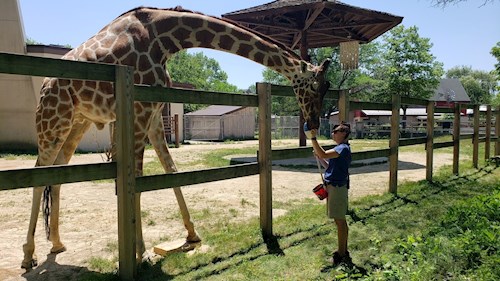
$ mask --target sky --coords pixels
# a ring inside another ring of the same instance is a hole
[[[388,13],[404,17],[402,24],[406,27],[417,26],[420,37],[429,38],[433,45],[431,52],[439,62],[443,62],[445,71],[456,66],[469,66],[476,70],[491,71],[497,61],[490,53],[491,49],[500,39],[500,0],[484,4],[484,0],[470,0],[443,8],[433,6],[432,0],[381,0],[377,1],[343,0],[346,4]],[[38,0],[19,0],[24,27],[25,36],[43,44],[55,44],[77,46],[91,37],[111,21],[123,13],[138,6],[169,8],[177,6],[215,16],[271,2],[273,0],[184,0],[180,1],[164,0],[145,0],[141,1],[125,0],[116,1],[104,0],[93,0],[79,1],[57,0],[42,1]],[[193,49],[194,52],[202,52],[208,57],[216,59],[221,67],[228,75],[228,82],[243,90],[256,83],[262,80],[262,73],[264,67],[250,60],[231,54],[205,49]]]

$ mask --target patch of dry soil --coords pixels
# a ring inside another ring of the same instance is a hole
[[[61,210],[60,229],[61,237],[67,248],[66,252],[55,255],[48,255],[51,245],[46,241],[42,224],[43,218],[39,216],[36,235],[36,252],[38,256],[39,267],[27,274],[19,267],[23,257],[22,246],[25,241],[30,216],[32,189],[19,189],[8,191],[0,191],[0,206],[2,210],[0,217],[0,280],[65,280],[69,277],[78,275],[87,270],[89,257],[110,258],[116,254],[117,236],[117,210],[114,183],[83,182],[64,185],[61,191]],[[226,216],[229,221],[245,220],[259,215],[259,179],[256,175],[246,177],[183,187],[184,197],[192,215],[201,219],[194,224],[210,223],[210,216]],[[144,236],[148,249],[155,245],[160,241],[183,239],[186,234],[181,221],[176,201],[172,190],[162,190],[143,193],[142,206]],[[272,172],[273,190],[273,200],[278,201],[300,200],[304,198],[316,198],[310,189],[321,180],[316,169],[298,171],[277,166]],[[351,198],[386,192],[388,188],[388,163],[351,169]],[[417,153],[400,153],[398,181],[412,181],[425,179],[425,154]],[[256,142],[241,142],[233,144],[202,144],[184,145],[177,149],[170,149],[176,162],[192,161],[205,152],[222,145],[226,147],[251,147]],[[35,160],[25,160],[19,159],[7,160],[3,158],[0,162],[0,170],[34,167]],[[89,163],[102,162],[105,158],[98,154],[84,154],[75,156],[71,163]],[[434,168],[452,163],[452,154],[434,154]],[[154,156],[149,153],[146,156],[146,162]],[[274,210],[274,215],[282,214],[282,210]]]

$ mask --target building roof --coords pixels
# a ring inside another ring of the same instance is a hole
[[[240,106],[236,106],[216,105],[211,105],[207,107],[199,110],[184,114],[187,116],[220,116],[232,113],[239,110],[243,109],[245,107]]]
[[[354,40],[364,44],[373,40],[400,23],[404,18],[386,13],[353,6],[334,0],[278,0],[269,3],[224,14],[222,16],[281,42],[292,49],[299,49],[301,44],[302,31],[307,30],[307,48],[315,48],[340,45],[338,43]]]
[[[444,102],[463,102],[470,103],[470,99],[465,90],[459,79],[449,78],[441,79],[438,87],[436,88],[434,96],[429,99],[433,101]]]
[[[388,110],[360,110],[367,116],[390,116],[392,115],[392,111]],[[426,108],[407,108],[406,111],[406,115],[409,116],[422,116],[427,115]],[[400,109],[400,114],[402,117],[403,113],[403,109]]]
[[[29,53],[45,53],[54,54],[62,56],[64,55],[72,49],[65,46],[57,45],[52,45],[32,44],[27,44],[26,46],[28,54]]]
[[[392,116],[392,111],[390,110],[360,110],[364,115],[368,117],[377,116]],[[406,111],[406,116],[426,116],[427,114],[426,108],[407,108]],[[332,115],[337,115],[339,111],[335,111],[330,114]],[[403,109],[400,109],[400,116],[404,115],[403,114]],[[439,115],[439,113],[435,113],[435,115]]]

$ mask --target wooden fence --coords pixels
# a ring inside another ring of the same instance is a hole
[[[260,227],[265,238],[273,236],[272,223],[272,160],[306,157],[311,157],[310,147],[271,150],[271,95],[295,96],[290,87],[278,86],[262,83],[257,83],[257,94],[245,95],[133,85],[133,68],[126,66],[112,65],[45,58],[4,53],[0,53],[0,73],[90,80],[109,81],[115,83],[116,111],[116,156],[112,162],[90,164],[51,166],[0,171],[0,190],[5,190],[104,179],[116,179],[118,212],[119,276],[122,280],[132,280],[136,278],[137,268],[135,257],[135,244],[134,193],[143,192],[259,174],[260,192]],[[133,106],[134,101],[165,102],[249,106],[258,107],[259,131],[259,148],[257,162],[210,169],[149,176],[135,177],[133,130],[134,115]],[[459,139],[472,137],[474,141],[474,162],[477,166],[477,146],[480,141],[486,141],[487,147],[485,157],[489,157],[489,143],[493,138],[487,133],[486,137],[479,139],[476,129],[474,136],[461,136],[456,131],[452,142],[434,144],[432,140],[432,127],[428,125],[428,137],[412,139],[399,139],[399,109],[402,104],[417,104],[426,105],[428,110],[428,118],[433,118],[434,105],[426,100],[404,99],[394,96],[392,104],[382,104],[349,102],[347,91],[336,91],[330,90],[326,97],[338,100],[341,120],[346,120],[349,109],[363,108],[368,109],[391,109],[393,113],[390,145],[389,149],[357,152],[353,152],[353,160],[368,159],[387,155],[390,160],[390,191],[395,193],[397,189],[398,147],[406,145],[425,144],[427,149],[427,179],[432,181],[432,152],[435,148],[454,146],[454,172],[458,174],[458,161]],[[461,109],[457,106],[453,111],[456,117]],[[496,154],[500,154],[497,137]],[[500,131],[498,121],[496,121],[496,132]],[[491,107],[488,112],[491,119]],[[495,111],[499,120],[499,111]]]

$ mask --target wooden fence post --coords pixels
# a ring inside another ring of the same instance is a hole
[[[134,280],[137,274],[135,248],[136,241],[135,195],[135,165],[134,134],[134,106],[133,89],[134,85],[133,74],[133,68],[126,66],[116,66],[115,71],[116,78],[115,83],[116,117],[116,123],[115,130],[117,173],[116,183],[117,187],[118,221],[119,276],[121,280]]]
[[[485,141],[485,160],[489,160],[490,156],[490,152],[491,132],[491,117],[492,119],[491,112],[491,105],[487,105],[486,118],[486,122]]]
[[[496,138],[495,147],[495,156],[496,156],[500,155],[500,115],[500,108],[496,108],[495,113],[495,134]]]
[[[473,167],[477,169],[478,168],[479,148],[479,117],[480,113],[478,103],[473,106],[473,156]]]
[[[260,224],[263,236],[266,238],[272,237],[273,233],[272,224],[272,171],[271,148],[271,85],[267,83],[257,83],[256,87],[257,91],[259,106],[258,104],[259,132],[259,151],[258,155],[259,171],[260,201]]]
[[[455,103],[454,106],[454,113],[453,134],[453,174],[458,175],[459,173],[459,160],[460,132],[460,112],[461,106],[459,103]]]
[[[434,125],[434,101],[429,101],[427,105],[427,124],[426,128],[427,132],[426,151],[426,179],[427,181],[432,182],[433,170],[433,147]]]
[[[178,114],[174,114],[174,124],[175,142],[175,147],[178,148],[179,148],[180,139],[179,126],[179,118]]]
[[[346,90],[340,90],[339,93],[338,107],[339,109],[339,122],[345,121],[343,122],[349,122],[349,98]]]
[[[391,124],[390,153],[389,160],[390,168],[389,188],[389,192],[395,194],[397,193],[398,167],[398,161],[399,139],[400,111],[401,105],[401,97],[396,94],[392,94],[392,109]]]

